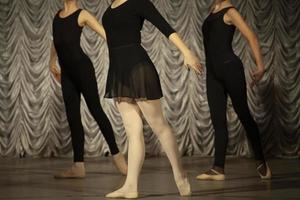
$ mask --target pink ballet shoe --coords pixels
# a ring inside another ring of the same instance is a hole
[[[257,167],[257,171],[259,175],[262,180],[268,180],[272,178],[272,173],[270,167],[269,168],[268,163],[262,163]],[[264,167],[265,164],[265,172],[263,173],[260,171],[262,167]]]
[[[85,178],[85,174],[86,176],[84,165],[79,165],[73,164],[71,168],[60,172],[56,172],[58,173],[54,174],[54,178],[59,179],[76,179]]]
[[[225,180],[225,175],[213,169],[210,169],[208,172],[201,174],[196,177],[196,179],[201,180],[206,180],[221,181]]]
[[[176,184],[180,194],[180,196],[190,196],[192,195],[191,188],[187,175],[185,175],[184,178],[183,178],[180,180],[175,180]]]
[[[138,198],[138,192],[130,192],[124,191],[121,187],[121,189],[115,191],[107,194],[105,197],[108,198],[121,198],[130,199],[134,199]]]

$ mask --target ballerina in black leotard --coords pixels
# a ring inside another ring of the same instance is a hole
[[[144,20],[148,20],[153,24],[180,49],[184,56],[185,63],[191,68],[199,72],[202,70],[198,60],[190,51],[166,21],[160,14],[149,0],[115,0],[111,6],[106,11],[103,16],[103,24],[106,32],[110,59],[110,66],[107,79],[106,93],[105,97],[115,99],[118,104],[118,108],[122,118],[129,141],[128,160],[128,174],[124,185],[118,190],[107,195],[107,197],[114,198],[122,197],[125,198],[134,198],[138,197],[138,178],[144,159],[145,149],[143,135],[143,131],[142,114],[157,136],[172,166],[175,180],[181,196],[191,195],[189,182],[182,168],[177,145],[176,140],[169,125],[163,115],[160,100],[162,93],[159,78],[154,65],[141,45],[141,31]]]
[[[264,71],[264,67],[259,45],[255,35],[242,18],[238,11],[232,6],[228,0],[217,0],[213,6],[212,11],[203,24],[203,35],[206,58],[207,76],[207,95],[213,126],[215,130],[215,162],[213,168],[207,172],[196,177],[201,180],[225,180],[224,172],[225,158],[228,136],[226,116],[227,95],[231,96],[232,104],[238,116],[246,131],[248,137],[253,148],[255,157],[257,161],[257,170],[262,179],[267,179],[271,178],[271,173],[270,169],[265,161],[261,144],[259,132],[258,128],[250,113],[247,103],[247,95],[244,71],[242,62],[234,53],[231,44],[236,26],[249,42],[257,64],[257,69],[253,74],[254,80],[251,85],[255,84],[263,77]]]
[[[115,163],[117,167],[123,174],[127,174],[127,168],[124,156],[120,153],[116,143],[113,131],[110,123],[100,104],[100,100],[98,95],[98,91],[94,68],[90,60],[80,47],[80,38],[83,26],[87,25],[105,39],[106,38],[104,29],[91,14],[84,10],[78,8],[75,0],[65,0],[65,8],[57,13],[53,21],[53,35],[54,45],[52,45],[50,64],[51,70],[57,79],[61,81],[61,85],[66,109],[66,113],[71,132],[71,136],[74,155],[74,165],[69,169],[55,175],[56,178],[82,178],[85,176],[85,172],[83,160],[84,148],[84,132],[81,120],[80,111],[80,99],[82,93],[92,115],[101,129],[102,132],[107,142]],[[56,65],[57,56],[61,69],[61,77]]]

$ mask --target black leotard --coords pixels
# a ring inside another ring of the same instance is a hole
[[[203,25],[203,35],[206,58],[207,76],[207,95],[211,118],[215,131],[215,165],[224,169],[226,150],[228,139],[227,122],[226,117],[227,97],[228,93],[231,98],[233,106],[238,116],[246,131],[248,137],[252,145],[256,159],[260,161],[264,161],[264,157],[260,141],[260,137],[258,128],[250,113],[247,103],[247,96],[245,76],[242,62],[234,53],[232,47],[232,42],[235,30],[235,26],[225,24],[223,18],[226,12],[233,7],[227,7],[216,13],[211,13],[206,19]]]
[[[59,11],[56,15],[53,21],[53,39],[59,62],[61,69],[61,84],[68,122],[70,127],[74,156],[74,162],[83,162],[84,146],[84,132],[81,120],[80,109],[80,101],[81,95],[82,93],[90,111],[100,128],[108,144],[112,154],[116,154],[119,152],[111,125],[101,106],[98,91],[94,68],[91,61],[83,51],[80,45],[80,37],[83,29],[78,24],[78,19],[81,9],[64,18],[59,18]]]
[[[116,8],[109,7],[104,14],[103,19],[103,24],[106,32],[110,59],[110,64],[107,81],[105,97],[112,98],[123,98],[133,100],[150,100],[162,98],[162,93],[158,75],[152,62],[146,52],[141,45],[141,30],[145,19],[150,21],[153,24],[167,37],[175,32],[160,14],[149,0],[128,0]]]

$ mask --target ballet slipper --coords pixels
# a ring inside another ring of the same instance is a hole
[[[201,180],[206,180],[221,181],[225,180],[225,175],[213,169],[210,169],[208,172],[201,174],[196,177],[196,179]]]
[[[71,168],[60,172],[56,172],[58,173],[54,174],[54,178],[59,179],[75,179],[84,178],[85,176],[85,169],[84,164],[82,164],[74,163]]]
[[[122,175],[127,175],[127,165],[124,155],[121,153],[119,153],[114,155],[113,154],[112,159],[116,167]]]
[[[180,196],[191,196],[192,192],[191,191],[191,187],[189,181],[187,177],[187,175],[186,175],[182,178],[180,179],[182,180],[175,180],[176,184],[180,194]]]
[[[130,191],[132,192],[126,191],[122,188],[119,189],[113,192],[109,193],[104,197],[109,198],[121,198],[130,199],[134,199],[138,198],[138,192],[136,191]]]
[[[272,173],[270,167],[269,168],[268,163],[262,163],[257,167],[257,171],[259,175],[262,180],[268,180],[272,178]],[[264,167],[265,164],[265,172],[263,173],[260,171],[262,167]]]

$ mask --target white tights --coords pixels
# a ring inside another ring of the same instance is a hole
[[[129,143],[128,156],[128,169],[126,181],[121,190],[133,191],[137,191],[139,175],[142,167],[145,155],[145,148],[143,132],[143,126],[141,114],[145,119],[154,132],[157,136],[171,164],[175,180],[175,181],[184,178],[184,174],[181,162],[177,143],[174,135],[172,132],[171,128],[166,120],[163,115],[161,104],[160,100],[152,100],[150,101],[140,101],[135,103],[121,102],[118,103],[118,108],[121,115]]]

